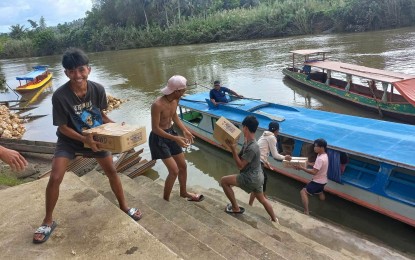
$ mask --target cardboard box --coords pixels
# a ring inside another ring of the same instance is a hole
[[[306,168],[307,166],[307,162],[308,158],[306,157],[292,157],[292,159],[291,161],[283,160],[283,166],[286,168],[295,168],[292,166],[296,165],[301,166]]]
[[[109,151],[115,153],[121,153],[129,150],[147,141],[146,136],[146,131],[145,127],[138,127],[125,124],[126,125],[121,125],[121,123],[108,123],[100,126],[83,131],[84,135],[90,133],[94,134],[94,140],[95,140],[101,143],[100,147],[104,150]]]
[[[241,134],[241,130],[232,123],[222,116],[217,122],[216,120],[215,129],[214,127],[213,137],[223,145],[227,148],[226,141],[226,140],[230,140],[232,143],[236,143],[238,141]]]

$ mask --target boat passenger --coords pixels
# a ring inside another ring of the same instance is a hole
[[[264,181],[263,188],[264,196],[266,197],[265,193],[267,184],[267,175],[264,169],[264,165],[268,167],[269,169],[273,170],[272,166],[268,161],[268,156],[271,154],[274,159],[282,161],[283,159],[290,161],[292,156],[288,155],[281,155],[278,151],[277,146],[278,148],[278,143],[277,138],[279,131],[279,123],[276,121],[271,121],[268,127],[268,131],[264,131],[262,135],[257,142],[259,146],[261,155],[260,154],[261,166],[264,176]],[[255,199],[255,194],[251,192],[249,203],[252,206]]]
[[[177,115],[177,108],[179,100],[183,95],[186,90],[186,86],[187,80],[183,76],[175,75],[168,80],[167,86],[160,90],[163,96],[158,97],[153,103],[151,107],[151,120],[152,130],[149,137],[149,144],[151,155],[153,160],[161,159],[167,168],[169,172],[165,182],[163,198],[168,202],[174,184],[177,177],[180,185],[180,196],[185,198],[189,201],[201,202],[205,197],[201,194],[195,194],[188,192],[186,188],[187,174],[187,167],[184,154],[182,148],[186,148],[192,143],[194,137],[184,125]],[[183,133],[184,136],[179,136],[174,130],[172,126],[173,122]]]
[[[10,166],[13,171],[23,171],[28,165],[28,163],[24,157],[18,152],[14,150],[10,149],[7,148],[0,145],[0,160],[4,162]]]
[[[324,187],[327,183],[327,179],[328,165],[329,163],[327,153],[327,142],[323,139],[318,139],[314,141],[314,152],[318,154],[315,162],[310,164],[314,167],[312,169],[308,169],[300,165],[294,165],[294,168],[298,170],[302,170],[309,174],[313,175],[312,181],[309,182],[300,192],[301,197],[304,208],[304,213],[309,216],[309,202],[308,195],[312,196],[313,195],[317,194],[321,200],[325,200]]]
[[[216,106],[221,103],[228,103],[229,101],[226,96],[226,93],[228,93],[240,98],[243,98],[243,96],[238,94],[234,91],[226,87],[222,87],[219,80],[215,80],[217,81],[214,81],[214,88],[210,90],[210,94],[209,92],[211,102]]]
[[[245,209],[239,206],[235,198],[232,186],[237,186],[249,193],[253,193],[255,197],[264,207],[273,222],[278,222],[278,220],[269,201],[264,195],[263,190],[264,177],[260,162],[261,164],[260,157],[261,155],[259,146],[255,139],[255,133],[259,124],[255,116],[249,115],[242,122],[242,133],[243,131],[245,141],[239,153],[236,152],[236,142],[232,143],[230,140],[226,140],[226,143],[232,153],[232,155],[237,167],[240,171],[240,174],[229,175],[222,177],[220,182],[225,194],[231,203],[226,206],[225,212],[229,214],[239,214],[244,213]]]
[[[100,150],[99,143],[93,139],[93,135],[83,135],[82,130],[98,126],[104,123],[114,122],[104,114],[103,110],[108,107],[105,89],[101,84],[87,80],[91,70],[88,56],[81,50],[76,48],[69,48],[64,54],[62,58],[62,63],[65,75],[70,79],[60,87],[53,93],[52,100],[53,124],[57,126],[57,134],[58,138],[52,162],[52,169],[46,190],[46,214],[41,225],[34,234],[33,239],[33,243],[42,243],[47,241],[57,225],[52,216],[55,207],[59,196],[59,191],[60,185],[63,180],[67,167],[70,161],[75,158],[75,154],[82,154],[83,156],[95,158],[109,179],[110,185],[118,201],[120,209],[136,221],[142,218],[142,213],[136,208],[129,208],[126,202],[120,178],[117,174],[113,161],[111,152]],[[92,148],[85,148],[85,145]]]

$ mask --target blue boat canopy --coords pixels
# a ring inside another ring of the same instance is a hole
[[[382,162],[387,162],[393,165],[401,166],[410,169],[415,169],[415,126],[335,113],[309,109],[298,107],[291,107],[270,103],[258,100],[242,99],[236,100],[212,109],[208,107],[207,100],[209,97],[209,93],[197,93],[199,94],[188,95],[179,101],[179,105],[218,117],[223,116],[228,119],[235,122],[241,122],[246,115],[251,114],[255,115],[258,119],[262,129],[267,129],[268,123],[276,117],[281,118],[280,124],[281,128],[280,133],[285,136],[294,138],[305,141],[311,142],[318,138],[325,138],[330,148],[366,157]]]
[[[38,65],[33,67],[34,70],[26,74],[21,76],[17,76],[16,79],[17,80],[26,80],[30,81],[35,79],[36,77],[41,75],[45,73],[47,71],[48,65]]]

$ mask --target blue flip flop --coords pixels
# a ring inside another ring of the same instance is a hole
[[[242,214],[246,211],[245,210],[243,207],[239,207],[240,211],[237,212],[233,211],[232,206],[232,204],[231,203],[227,205],[225,209],[225,212],[229,214]]]
[[[135,208],[131,208],[127,211],[126,212],[128,216],[129,216],[136,221],[140,220],[142,217],[142,212],[141,212],[140,211],[139,209]],[[140,216],[138,218],[135,214],[138,212],[140,212]]]
[[[52,226],[49,226],[45,224],[41,225],[35,232],[34,234],[40,234],[44,235],[43,239],[41,240],[35,240],[33,237],[33,243],[38,244],[40,244],[46,242],[54,230],[56,228],[57,224],[54,220],[51,225]]]

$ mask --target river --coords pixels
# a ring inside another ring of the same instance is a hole
[[[96,53],[89,53],[92,71],[89,79],[103,84],[109,94],[129,101],[121,105],[120,109],[114,110],[108,115],[114,120],[136,125],[150,125],[150,107],[153,100],[160,94],[159,89],[165,85],[168,78],[176,73],[187,77],[189,83],[199,83],[188,88],[187,94],[206,91],[217,78],[225,85],[246,97],[257,98],[286,105],[297,106],[348,114],[377,118],[378,114],[366,112],[311,91],[306,91],[284,77],[281,70],[292,62],[289,50],[311,48],[324,48],[332,51],[328,58],[340,61],[376,68],[415,74],[415,27],[401,29],[362,33],[318,35],[247,41],[139,49]],[[311,201],[312,216],[339,224],[397,249],[415,256],[415,229],[409,226],[328,194],[325,202]],[[51,88],[46,90],[33,104],[36,108],[26,113],[48,115],[26,124],[27,131],[22,139],[49,141],[56,141],[56,128],[52,126],[51,107],[51,94],[67,80],[60,63],[62,56],[50,56],[20,59],[0,60],[0,72],[5,76],[7,84],[14,89],[17,85],[16,76],[24,74],[37,64],[48,64],[54,74]],[[209,188],[220,188],[218,182],[222,176],[238,172],[230,155],[198,140],[186,153],[189,174],[188,181],[189,185],[199,185]],[[272,198],[300,210],[301,206],[299,192],[303,184],[269,172],[269,180],[267,194]],[[148,175],[153,178],[165,179],[167,172],[162,162],[158,161]],[[5,93],[0,93],[0,100],[9,100],[20,98],[10,91]],[[145,143],[143,158],[150,159],[149,148]]]

